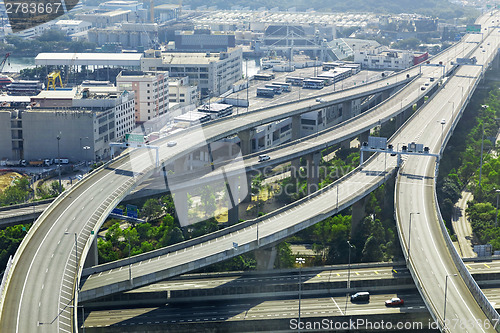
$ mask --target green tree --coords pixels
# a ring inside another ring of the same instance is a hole
[[[295,261],[295,257],[293,256],[291,248],[289,243],[285,242],[280,242],[276,247],[277,255],[274,267],[278,269],[281,268],[292,268],[294,265]]]
[[[381,249],[381,244],[377,239],[376,237],[372,236],[370,236],[367,240],[364,247],[362,251],[362,261],[365,262],[373,262],[382,261],[383,259],[383,253]]]
[[[154,220],[158,218],[162,215],[163,212],[162,207],[160,203],[157,199],[151,198],[146,201],[143,206],[141,210],[141,216],[147,221]]]

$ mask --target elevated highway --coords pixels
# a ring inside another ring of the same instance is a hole
[[[91,276],[86,280],[80,294],[82,300],[92,299],[154,282],[217,262],[256,248],[272,244],[329,216],[358,200],[385,181],[394,169],[396,164],[395,157],[375,155],[363,166],[362,170],[358,168],[339,181],[306,198],[298,201],[291,205],[273,212],[259,219],[229,228],[197,241],[190,241],[152,253],[93,268],[86,273],[103,272]],[[390,141],[394,145],[415,141],[415,130],[410,120]],[[119,268],[132,263],[132,278],[130,281],[128,271]],[[429,119],[428,114],[419,118]],[[233,242],[238,244],[237,249],[233,247]],[[294,217],[293,221],[289,217],[290,212]],[[259,231],[259,238],[257,241],[257,227]]]
[[[244,331],[241,321],[266,321],[280,319],[298,319],[298,292],[299,276],[297,269],[239,273],[238,272],[186,275],[168,281],[157,283],[127,292],[127,296],[120,301],[114,297],[115,302],[100,301],[96,303],[85,303],[85,327],[91,332],[100,327],[112,330],[120,328],[124,331],[143,325],[144,329],[149,326],[164,329],[180,324],[188,325],[201,322],[205,324],[218,323],[219,329],[240,322],[231,331]],[[426,322],[432,321],[424,303],[412,282],[411,275],[401,262],[394,265],[383,263],[353,265],[351,272],[351,293],[358,291],[371,291],[370,303],[345,303],[345,285],[348,273],[344,265],[326,267],[304,268],[301,275],[302,288],[301,317],[305,322],[315,317],[332,318],[340,322],[345,315],[366,319],[390,321],[392,316],[398,316],[398,321],[409,322],[416,320],[412,314],[419,313],[427,315]],[[471,274],[477,275],[487,271],[498,275],[500,268],[498,261],[473,262],[469,260],[468,264]],[[483,289],[495,304],[499,304],[500,298],[497,288],[500,282],[497,277],[494,285],[489,284]],[[384,306],[384,301],[393,297],[404,298],[405,306],[398,308],[388,308]]]
[[[79,296],[76,292],[83,261],[90,247],[92,233],[96,233],[107,214],[137,183],[151,174],[154,170],[144,151],[136,151],[109,163],[69,191],[64,193],[44,212],[21,245],[14,259],[14,264],[7,277],[6,289],[2,296],[0,330],[10,332],[36,332],[73,331],[75,304]],[[344,181],[336,184],[302,202],[292,205],[294,216],[301,216],[301,221],[291,224],[287,216],[289,208],[277,212],[264,223],[260,223],[262,238],[254,242],[255,225],[238,232],[227,239],[223,238],[202,249],[198,246],[194,254],[187,250],[171,255],[162,273],[155,272],[151,265],[144,264],[134,270],[139,274],[130,281],[119,274],[112,277],[119,288],[95,289],[94,295],[122,290],[130,287],[131,282],[135,285],[146,284],[195,267],[195,262],[204,265],[277,241],[322,219],[347,206],[359,197],[376,187],[391,175],[389,171],[394,170],[395,161],[387,157],[387,165],[382,157],[376,156],[371,159],[362,170],[358,170],[347,177],[348,182]],[[302,101],[292,106],[283,106],[294,110],[264,111],[213,123],[203,127],[206,141],[202,142],[179,136],[175,137],[178,143],[176,147],[160,147],[161,161],[170,160],[201,143],[212,142],[240,131],[246,130],[260,124],[311,111],[323,106],[304,105]],[[327,102],[336,102],[351,98],[356,98],[368,92],[364,88],[348,97],[346,92]],[[332,208],[331,203],[335,198],[333,187],[339,192],[339,206]],[[393,85],[399,84],[406,79],[399,74],[393,78]],[[402,140],[407,141],[409,136],[405,137],[404,129],[400,132]],[[371,90],[377,92],[385,89],[391,84]],[[238,249],[233,248],[232,241],[238,241]],[[79,295],[84,298],[85,290]]]
[[[439,321],[443,330],[458,331],[447,326],[451,319],[457,318],[464,322],[476,322],[483,323],[470,328],[467,332],[482,332],[495,331],[484,324],[487,319],[498,319],[498,315],[467,270],[452,244],[441,217],[437,203],[435,187],[435,179],[438,165],[434,159],[418,156],[409,156],[399,171],[396,184],[395,197],[396,218],[398,225],[398,231],[411,272],[417,286],[433,317]],[[484,38],[483,47],[474,51],[479,65],[461,67],[429,105],[425,106],[412,123],[414,131],[414,141],[420,142],[424,140],[433,152],[442,154],[445,146],[470,97],[469,91],[473,91],[484,74],[484,69],[497,54],[499,39],[497,30]],[[413,219],[410,223],[410,213]]]

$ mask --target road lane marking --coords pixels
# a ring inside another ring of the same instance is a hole
[[[482,264],[488,268],[490,268],[490,266],[485,263]]]
[[[338,309],[342,316],[344,316],[344,314],[337,303],[332,296],[331,299],[334,303]]]

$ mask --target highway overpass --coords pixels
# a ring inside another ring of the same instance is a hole
[[[225,328],[235,332],[249,330],[245,323],[251,320],[255,326],[259,321],[268,330],[284,329],[287,320],[298,318],[298,292],[299,274],[298,269],[202,274],[187,275],[126,292],[127,296],[121,301],[114,296],[114,302],[101,301],[94,303],[85,303],[85,327],[90,332],[100,332],[106,328],[112,332],[118,329],[127,331],[138,327],[161,330],[177,328],[179,324],[187,325],[194,330],[197,323],[204,323],[204,330],[216,323],[219,329]],[[424,303],[414,286],[410,273],[404,266],[404,261],[393,265],[386,263],[364,264],[353,265],[351,272],[351,292],[370,290],[371,296],[370,302],[357,304],[345,301],[347,273],[346,265],[324,267],[304,268],[301,275],[302,287],[301,318],[306,321],[316,317],[342,321],[345,315],[366,319],[390,321],[393,316],[397,316],[397,321],[408,322],[414,321],[416,313],[426,316],[424,322],[432,321]],[[498,261],[469,261],[470,271],[484,283],[486,292],[497,305],[500,300],[498,292],[500,265]],[[385,308],[384,301],[393,297],[402,297],[405,301],[405,306],[398,308]],[[484,271],[497,276],[493,286],[490,280],[482,281]],[[282,320],[276,324],[272,322],[278,319]]]
[[[259,219],[234,226],[196,240],[190,241],[154,252],[93,268],[87,272],[104,272],[100,277],[96,274],[87,279],[80,295],[83,300],[107,295],[164,279],[217,262],[256,248],[272,244],[329,216],[357,201],[386,180],[396,165],[395,157],[377,155],[364,165],[362,169],[357,169],[339,181],[320,191],[289,206],[271,213]],[[411,124],[417,113],[398,132],[390,141],[396,147],[398,143],[406,143],[415,141],[415,130]],[[132,262],[132,281],[129,280],[128,272],[119,268]],[[287,215],[291,213],[295,216],[292,222]],[[233,248],[233,242],[238,244],[238,249]],[[259,229],[259,240],[257,240],[257,224]],[[337,206],[337,192],[339,196]]]
[[[144,159],[147,154],[139,150],[108,164],[69,191],[64,193],[44,212],[21,245],[14,259],[14,265],[8,276],[5,292],[2,296],[2,315],[0,325],[1,331],[31,331],[35,330],[51,332],[72,330],[73,321],[72,316],[75,291],[83,260],[91,244],[90,238],[91,232],[96,232],[106,215],[137,183],[152,173],[153,169],[150,162]],[[304,217],[297,226],[285,225],[277,229],[274,223],[261,224],[262,236],[258,244],[251,245],[250,239],[254,239],[254,231],[241,236],[242,246],[235,250],[227,239],[215,242],[220,259],[226,254],[233,255],[235,251],[248,251],[257,245],[266,245],[312,224],[350,203],[357,198],[350,190],[353,185],[356,192],[363,193],[374,188],[389,177],[389,171],[394,169],[394,161],[388,158],[387,165],[388,169],[383,169],[383,159],[377,157],[371,159],[361,172],[356,172],[347,177],[350,181],[348,189],[339,183],[338,191],[344,196],[335,209],[327,208],[331,201],[325,199],[326,195],[313,195],[306,205],[303,201],[292,206],[296,212]],[[286,111],[279,115],[263,112],[257,117],[255,113],[246,114],[242,117],[216,122],[203,127],[208,142],[212,142],[234,133],[243,131],[268,121],[272,121],[304,112],[308,112],[321,106],[305,106],[301,102],[294,105],[298,110]],[[175,137],[179,144],[175,147],[160,147],[160,155],[162,160],[172,159],[200,143],[180,137]],[[189,258],[184,257],[186,269],[192,269],[195,265],[190,263],[196,256]],[[151,282],[139,276],[134,278],[134,283]],[[128,283],[128,279],[119,277],[116,281]],[[131,160],[135,165],[135,173],[131,172]],[[140,273],[151,274],[141,268],[136,270]],[[383,90],[388,86],[382,86],[372,91]],[[76,250],[74,244],[73,233],[76,233]],[[340,96],[336,101],[341,101],[348,96]],[[205,265],[211,261],[204,256]],[[21,316],[31,320],[20,320]],[[32,299],[40,300],[37,305]],[[361,96],[352,94],[350,98]],[[287,215],[285,210],[278,212]],[[274,220],[280,219],[277,213]],[[401,84],[401,80],[393,84]],[[267,119],[262,121],[262,115]],[[324,214],[318,215],[318,210]]]
[[[484,324],[470,328],[468,332],[495,331],[484,326],[486,318],[498,320],[498,314],[470,275],[452,244],[441,217],[437,203],[435,184],[438,166],[433,158],[417,156],[409,156],[399,171],[396,183],[395,198],[396,217],[400,239],[414,280],[433,317],[439,321],[442,329],[445,330],[443,321],[458,318],[464,322],[477,320]],[[476,50],[474,55],[478,61],[477,65],[469,65],[460,67],[454,76],[449,79],[446,85],[428,105],[424,107],[412,123],[414,142],[424,142],[433,152],[442,154],[445,146],[473,91],[483,76],[485,68],[497,54],[499,41],[497,27],[494,32],[484,37],[483,48]],[[449,331],[459,331],[450,327]],[[445,303],[445,293],[448,297]],[[495,22],[498,17],[493,17]]]

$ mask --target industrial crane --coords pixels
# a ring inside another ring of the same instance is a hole
[[[3,69],[10,55],[10,53],[6,53],[4,57],[0,63],[0,72],[3,72]],[[9,64],[10,66],[10,61]]]
[[[51,72],[48,76],[47,90],[49,90],[51,85],[52,85],[53,89],[56,90],[56,83],[57,79],[59,79],[59,83],[61,88],[63,88],[63,84],[60,73],[59,71],[53,71],[55,72]]]

